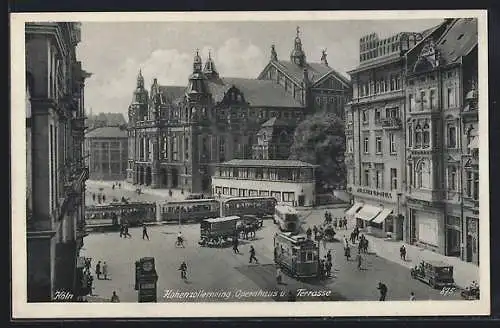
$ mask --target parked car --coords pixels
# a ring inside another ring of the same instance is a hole
[[[433,288],[442,287],[450,287],[455,286],[453,275],[453,266],[447,264],[443,262],[437,261],[421,261],[420,264],[411,269],[411,274],[412,278],[420,280],[428,284]]]

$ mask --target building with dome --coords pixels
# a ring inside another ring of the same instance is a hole
[[[128,148],[129,152],[127,178],[129,182],[154,188],[176,188],[191,192],[211,192],[211,179],[216,169],[216,164],[236,159],[287,160],[295,128],[307,115],[322,111],[331,111],[343,116],[343,105],[351,98],[351,83],[328,64],[326,51],[322,52],[320,62],[308,62],[306,58],[298,28],[289,60],[280,60],[273,45],[269,61],[257,78],[222,77],[216,67],[215,60],[210,53],[204,64],[198,52],[194,55],[192,73],[188,78],[187,86],[163,86],[155,77],[148,92],[145,87],[144,78],[139,70],[137,85],[129,110]]]

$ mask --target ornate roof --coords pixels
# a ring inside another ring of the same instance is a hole
[[[469,18],[463,18],[459,19],[456,19],[446,32],[436,41],[436,46],[440,54],[440,58],[443,64],[450,64],[459,61],[461,57],[466,56],[478,44],[478,26],[477,19]]]

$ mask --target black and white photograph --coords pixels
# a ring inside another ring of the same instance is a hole
[[[336,12],[102,13],[12,14],[12,204],[13,314],[20,317],[233,316],[323,315],[327,316],[488,314],[490,309],[489,273],[488,116],[487,32],[485,11]]]

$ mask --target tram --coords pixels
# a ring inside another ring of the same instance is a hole
[[[299,232],[300,228],[300,221],[298,213],[295,208],[285,205],[280,205],[275,207],[274,217],[273,218],[273,222],[278,225],[280,230],[286,232],[290,232],[295,233]]]
[[[215,218],[220,216],[220,201],[213,199],[196,199],[192,200],[172,201],[157,203],[157,208],[156,213],[157,217],[157,221],[170,222],[168,221],[181,222],[193,221],[198,222],[208,218]]]
[[[274,262],[281,268],[291,276],[297,278],[317,278],[319,275],[319,247],[318,243],[310,239],[308,239],[303,235],[294,235],[289,232],[287,233],[276,233],[274,237]]]
[[[277,203],[276,199],[273,197],[232,197],[234,198],[229,198],[222,201],[221,212],[221,216],[235,216],[254,215],[260,218],[271,217],[275,214],[274,213],[275,207]]]
[[[154,203],[136,202],[130,202],[128,203],[116,203],[99,205],[87,206],[85,208],[85,218],[87,226],[97,225],[102,226],[115,226],[117,227],[121,224],[126,223],[130,226],[137,226],[149,222],[154,222],[156,219],[156,207]]]

